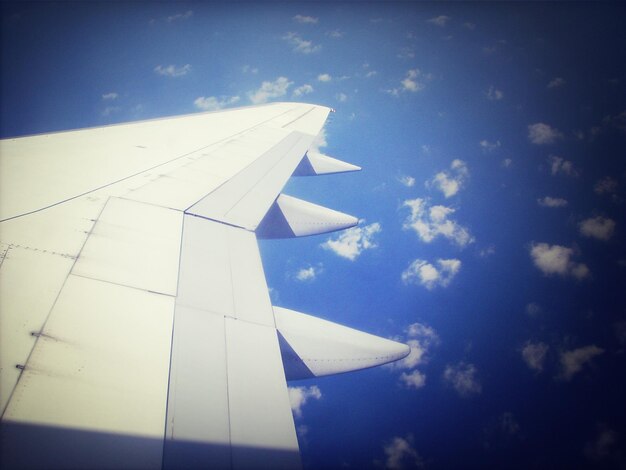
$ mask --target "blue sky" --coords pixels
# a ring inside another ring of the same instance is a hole
[[[361,217],[360,227],[339,234],[294,240],[260,242],[265,269],[274,303],[407,343],[414,349],[409,359],[388,367],[290,384],[303,461],[307,468],[482,468],[486,467],[533,468],[625,468],[626,412],[623,401],[626,336],[626,249],[624,239],[626,184],[626,10],[617,3],[520,4],[516,3],[189,3],[2,3],[2,55],[0,134],[7,137],[275,101],[305,101],[337,108],[326,125],[324,152],[363,167],[360,173],[291,180],[284,192]]]

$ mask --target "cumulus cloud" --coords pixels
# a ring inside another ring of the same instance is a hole
[[[412,92],[418,91],[424,88],[424,84],[417,80],[421,73],[419,69],[410,69],[407,73],[405,79],[401,81],[404,90]]]
[[[598,433],[593,440],[586,443],[584,449],[584,453],[587,458],[593,461],[599,461],[616,456],[621,455],[620,446],[618,442],[619,436],[616,432],[604,426],[600,426]]]
[[[551,144],[563,138],[563,134],[561,132],[545,123],[536,123],[528,126],[528,137],[531,142],[538,145]]]
[[[598,194],[602,195],[603,194],[612,194],[617,193],[618,183],[613,177],[607,176],[597,181],[594,187],[594,191]]]
[[[398,178],[399,182],[403,185],[407,187],[412,187],[414,186],[416,181],[413,177],[406,175],[405,175]]]
[[[404,372],[400,375],[400,382],[404,384],[408,388],[420,389],[425,386],[426,380],[426,376],[422,373],[416,369],[408,373]]]
[[[394,437],[389,443],[384,446],[384,452],[386,456],[385,464],[385,468],[391,469],[416,468],[424,468],[424,462],[413,446],[413,437],[410,435],[405,438],[399,437]]]
[[[497,89],[492,85],[493,86],[490,86],[486,93],[487,98],[490,100],[494,101],[501,100],[503,97],[503,93],[501,90]]]
[[[479,394],[482,390],[482,386],[477,376],[478,374],[475,365],[466,363],[462,361],[454,365],[447,365],[444,371],[443,377],[445,382],[449,383],[457,392],[461,396],[468,396],[472,394]]]
[[[467,165],[462,160],[456,159],[451,163],[450,172],[444,171],[437,173],[433,179],[428,184],[433,186],[441,191],[447,199],[448,198],[454,196],[463,186],[469,175],[469,171]]]
[[[549,347],[548,345],[542,342],[532,343],[531,341],[527,341],[521,351],[522,358],[528,367],[533,370],[539,372],[543,371],[544,364]]]
[[[191,71],[191,64],[185,64],[184,66],[178,67],[174,65],[162,66],[164,65],[159,65],[154,68],[155,73],[165,76],[172,77],[178,77],[183,76],[187,74]]]
[[[323,273],[323,268],[321,264],[316,267],[310,266],[307,268],[303,268],[299,269],[295,275],[295,279],[302,282],[311,282],[315,280],[319,274]]]
[[[547,88],[552,89],[559,88],[563,86],[566,82],[563,78],[559,77],[556,77],[550,81],[547,86]]]
[[[439,286],[446,287],[458,273],[461,267],[461,261],[457,259],[437,259],[436,266],[424,260],[416,259],[409,266],[406,270],[402,272],[401,277],[402,281],[406,284],[423,285],[426,289],[431,290]]]
[[[314,89],[310,84],[305,84],[296,88],[293,93],[293,96],[298,97],[307,94],[311,93],[315,90]]]
[[[485,139],[484,139],[479,142],[480,147],[483,151],[488,152],[492,151],[500,147],[501,145],[500,141],[498,140],[494,142],[491,142]]]
[[[118,98],[118,93],[114,92],[110,92],[110,93],[103,94],[102,97],[103,100],[114,100]]]
[[[548,196],[543,198],[537,199],[538,204],[543,207],[555,208],[559,208],[564,207],[568,205],[568,201],[562,198],[555,198]]]
[[[251,65],[244,65],[242,68],[242,72],[245,73],[257,74],[258,72],[258,68],[250,66]]]
[[[530,254],[535,266],[547,276],[558,275],[565,277],[570,276],[580,280],[589,276],[590,272],[588,268],[585,264],[572,261],[574,254],[574,249],[558,245],[550,245],[546,243],[533,243],[530,248]]]
[[[350,261],[354,261],[363,251],[377,248],[377,244],[375,240],[376,234],[380,233],[382,229],[379,223],[373,223],[369,225],[354,227],[343,231],[340,235],[333,239],[329,239],[321,245],[325,249],[329,249],[339,256],[349,259]]]
[[[268,102],[269,100],[283,96],[287,93],[288,88],[294,83],[286,78],[282,76],[273,81],[263,81],[261,86],[256,90],[248,93],[248,97],[253,104],[260,104]]]
[[[434,17],[426,21],[428,22],[435,25],[440,27],[444,27],[446,24],[451,18],[449,16],[443,15],[439,15],[441,16]]]
[[[594,345],[591,345],[568,351],[561,352],[560,356],[561,372],[559,377],[566,381],[570,380],[586,366],[592,362],[593,358],[604,353],[604,349],[598,347]]]
[[[441,236],[453,242],[458,246],[463,247],[475,241],[468,230],[448,217],[456,211],[449,207],[438,205],[430,207],[425,199],[418,198],[404,201],[403,206],[410,208],[411,213],[404,222],[403,229],[413,229],[420,239],[426,243],[430,243],[436,238]]]
[[[114,113],[118,112],[122,109],[118,106],[109,106],[105,107],[101,114],[103,115],[101,116],[109,116]]]
[[[321,45],[314,45],[312,41],[302,39],[298,34],[293,32],[288,32],[282,39],[286,41],[293,47],[293,51],[297,53],[308,54],[317,52],[321,49]]]
[[[345,33],[337,29],[337,30],[328,31],[326,34],[327,36],[332,38],[334,39],[338,39],[343,37]]]
[[[207,111],[211,111],[218,110],[236,103],[240,100],[240,96],[223,97],[225,96],[219,98],[214,96],[206,97],[201,96],[194,100],[194,105],[199,109]]]
[[[297,22],[303,24],[317,24],[319,19],[316,17],[302,15],[298,14],[299,15],[295,15],[292,19]]]
[[[622,132],[626,132],[626,109],[620,113],[616,115],[612,116],[607,116],[603,119],[603,123],[605,126],[609,126],[613,127]]]
[[[572,177],[577,177],[579,174],[578,170],[574,167],[573,163],[561,157],[550,155],[548,158],[548,163],[550,164],[551,174],[554,175],[558,175],[560,174]]]
[[[427,362],[430,349],[439,343],[439,337],[433,328],[421,323],[417,322],[410,325],[406,330],[406,339],[402,340],[411,348],[409,354],[404,358],[398,361],[391,363],[386,366],[391,369],[411,369]]]
[[[193,11],[189,10],[182,13],[180,13],[170,16],[167,17],[166,20],[171,23],[171,22],[189,19],[193,16]]]
[[[408,70],[404,79],[400,83],[401,86],[384,91],[394,96],[400,96],[400,94],[407,92],[414,93],[423,90],[425,87],[425,82],[432,79],[432,75],[423,73],[417,68]]]
[[[527,315],[531,316],[532,317],[536,316],[542,312],[542,307],[538,304],[534,302],[530,302],[532,303],[527,304],[525,310]]]
[[[605,241],[609,240],[613,235],[616,223],[612,219],[599,216],[590,218],[584,220],[579,224],[579,228],[581,235],[592,238]]]
[[[299,386],[297,387],[289,387],[288,392],[292,411],[294,416],[298,418],[302,416],[302,407],[311,399],[318,400],[322,398],[322,394],[320,390],[317,386],[312,386],[308,387],[304,386]]]
[[[318,74],[317,80],[321,82],[329,82],[332,80],[332,76],[328,73]]]

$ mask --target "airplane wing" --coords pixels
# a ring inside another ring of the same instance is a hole
[[[360,169],[315,152],[313,144],[331,109],[309,104],[279,103],[260,106],[4,140],[0,144],[0,460],[3,467],[76,468],[298,468],[300,464],[297,439],[288,397],[287,380],[307,378],[375,366],[408,355],[406,346],[271,304],[256,238],[289,238],[323,233],[354,226],[358,219],[281,193],[289,177],[328,174]]]

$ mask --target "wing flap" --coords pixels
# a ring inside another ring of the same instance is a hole
[[[254,230],[263,218],[311,144],[313,139],[310,135],[297,132],[292,132],[246,168],[219,188],[192,206],[186,212],[206,218],[223,222],[250,230]]]

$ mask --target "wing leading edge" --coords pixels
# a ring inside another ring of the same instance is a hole
[[[1,457],[3,465],[37,467],[175,468],[188,467],[237,468],[298,468],[301,461],[285,381],[369,367],[406,356],[409,347],[271,305],[256,238],[285,238],[323,233],[356,225],[356,218],[280,194],[289,176],[353,171],[359,168],[309,151],[330,109],[307,104],[279,103],[270,105],[3,141],[0,146],[0,196],[4,197],[0,211],[0,365]],[[130,158],[114,158],[102,172],[102,147]],[[65,170],[77,164],[85,176]],[[87,153],[93,156],[91,164],[78,158]],[[48,177],[37,168],[44,162]]]

